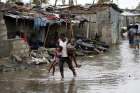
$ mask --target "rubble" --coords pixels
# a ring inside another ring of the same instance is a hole
[[[47,64],[51,61],[49,61],[50,57],[46,48],[40,47],[38,50],[34,51],[35,50],[31,51],[29,58],[30,56],[30,58],[27,63],[30,64],[37,64],[35,65],[43,64]]]
[[[93,41],[86,38],[80,38],[78,39],[77,39],[76,43],[76,47],[75,45],[76,49],[77,49],[85,54],[99,54],[104,52],[108,50],[109,46],[106,44],[98,41],[98,42]]]
[[[37,65],[42,64],[47,64],[51,61],[49,61],[50,57],[48,53],[46,48],[40,47],[42,48],[40,48],[37,50],[32,50],[29,55],[29,56],[24,57],[26,56],[12,55],[12,60],[18,62],[20,62],[28,64],[33,64]]]

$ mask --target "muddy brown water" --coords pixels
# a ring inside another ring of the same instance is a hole
[[[140,87],[139,89],[140,79],[140,50],[137,50],[129,48],[128,41],[122,41],[122,43],[118,46],[113,47],[109,52],[95,56],[90,55],[85,57],[78,58],[78,62],[82,64],[82,68],[76,68],[77,73],[77,77],[73,78],[72,74],[69,69],[65,66],[65,79],[61,80],[59,71],[60,70],[56,71],[55,76],[50,75],[52,74],[47,74],[47,70],[46,66],[42,66],[34,67],[29,69],[16,71],[1,73],[0,74],[0,93],[140,93]]]

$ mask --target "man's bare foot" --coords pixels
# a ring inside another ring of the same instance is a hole
[[[50,73],[50,71],[47,72]]]
[[[73,75],[75,78],[77,76],[76,72],[74,72]]]
[[[64,81],[64,78],[62,76],[61,81]]]
[[[78,68],[79,68],[82,66],[80,65],[75,66]]]
[[[77,75],[74,75],[74,77],[77,77]]]

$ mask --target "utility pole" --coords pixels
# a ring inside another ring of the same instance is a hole
[[[65,0],[62,0],[62,4],[65,5]]]
[[[55,0],[55,2],[54,6],[56,6],[58,1],[59,0]],[[62,5],[65,5],[65,0],[62,0]]]
[[[57,0],[55,0],[55,2],[54,6],[58,5],[57,4]]]
[[[73,0],[69,0],[69,6],[75,5],[74,4]]]
[[[75,5],[77,5],[77,0],[75,0]]]
[[[93,0],[92,6],[93,4],[94,6],[95,0]]]
[[[98,0],[98,2],[96,3],[100,4],[111,1],[112,0]]]
[[[75,5],[74,4],[74,0],[69,0],[69,6]],[[66,5],[66,0],[62,0],[62,5]],[[56,6],[58,1],[59,0],[55,0],[55,2],[54,6]],[[76,6],[77,4],[77,0],[75,0]]]

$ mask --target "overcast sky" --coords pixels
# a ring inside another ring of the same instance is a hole
[[[140,0],[120,0],[116,1],[118,0],[112,0],[117,4],[118,4],[120,8],[135,8],[140,2]],[[92,0],[77,0],[78,4],[92,3],[94,1]],[[50,0],[50,4],[54,4],[55,0]],[[31,1],[29,0],[23,0],[21,1],[27,2]],[[1,0],[4,1],[6,0]],[[62,0],[57,0],[60,1]],[[65,0],[67,1],[69,0]],[[98,0],[94,0],[96,1]]]

